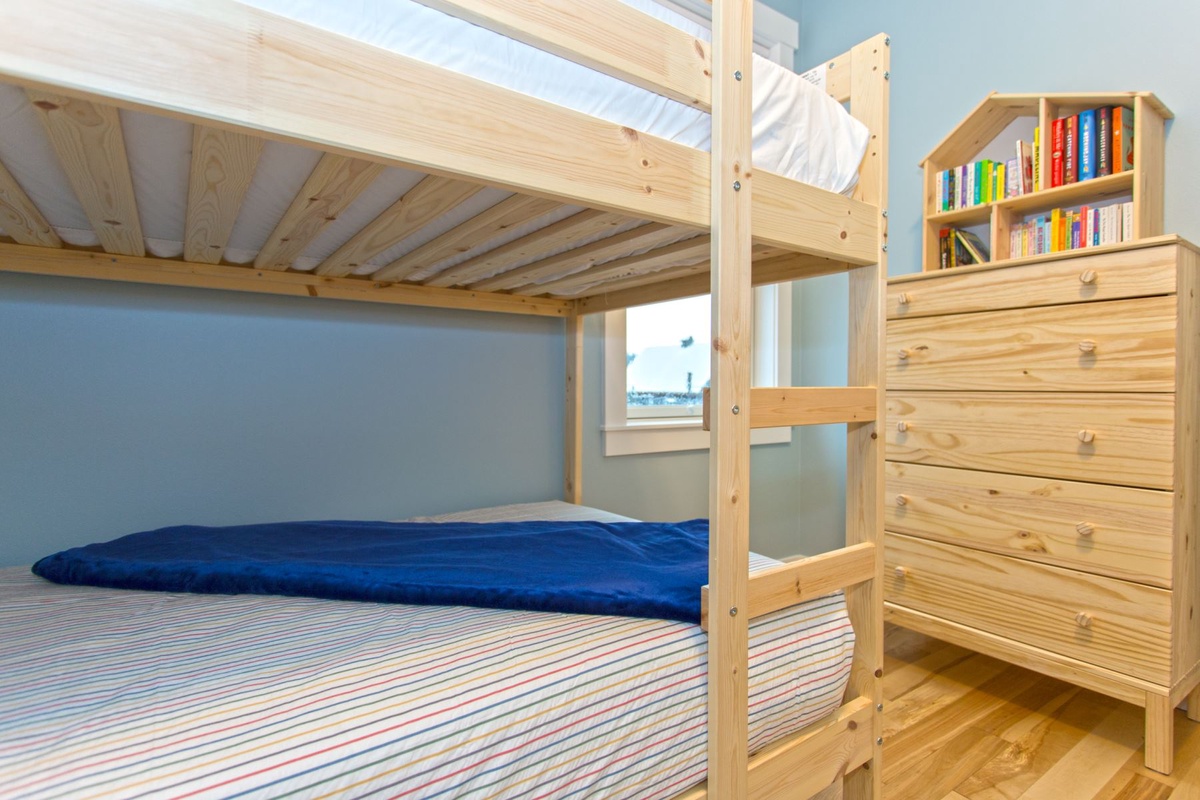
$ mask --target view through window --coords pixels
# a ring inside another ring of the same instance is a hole
[[[629,417],[691,416],[701,414],[702,390],[709,385],[711,364],[710,339],[710,300],[708,295],[628,309],[626,319],[626,392]]]

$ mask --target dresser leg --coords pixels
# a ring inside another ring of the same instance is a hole
[[[1173,711],[1168,696],[1148,692],[1146,696],[1145,717],[1145,766],[1149,769],[1165,774],[1171,774],[1173,767]]]
[[[1198,684],[1187,694],[1187,718],[1192,721],[1200,722],[1200,684]]]

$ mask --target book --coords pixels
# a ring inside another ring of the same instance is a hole
[[[1078,182],[1079,178],[1078,149],[1079,144],[1078,127],[1079,115],[1072,115],[1064,119],[1063,154],[1063,185],[1068,185]]]
[[[1061,186],[1064,180],[1064,135],[1065,119],[1055,119],[1051,124],[1050,159],[1050,188]]]
[[[950,268],[951,264],[950,253],[950,228],[941,228],[939,231],[939,269],[945,269]]]
[[[1034,131],[1032,153],[1032,174],[1031,179],[1032,191],[1040,191],[1042,187],[1041,166],[1041,134],[1040,127],[1035,127]]]
[[[953,229],[953,235],[962,249],[965,259],[958,263],[963,264],[979,264],[986,263],[989,259],[988,249],[977,235],[970,231],[957,229]]]
[[[1134,240],[1133,202],[1129,201],[1121,204],[1121,233],[1119,241],[1123,242]]]
[[[1104,106],[1096,109],[1096,177],[1102,177],[1113,173],[1112,154],[1112,116],[1113,108],[1109,106]]]
[[[1034,165],[1033,149],[1030,144],[1019,139],[1016,144],[1016,169],[1018,173],[1016,177],[1017,195],[1024,195],[1033,191],[1033,181]]]
[[[1112,109],[1112,169],[1114,173],[1133,169],[1133,113],[1131,108],[1117,106]]]
[[[957,170],[951,169],[946,171],[947,175],[947,210],[952,210],[958,208],[957,197]]]
[[[1021,188],[1022,172],[1018,167],[1018,159],[1009,159],[1004,166],[1005,170],[1004,191],[1004,198],[1016,197],[1022,194]],[[1018,147],[1022,144],[1018,141]]]
[[[1078,181],[1084,181],[1096,177],[1097,145],[1096,138],[1096,116],[1094,108],[1079,112],[1078,119]]]

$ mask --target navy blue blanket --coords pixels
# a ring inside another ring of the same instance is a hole
[[[449,605],[642,617],[699,622],[701,586],[707,581],[708,521],[695,520],[681,523],[520,522],[480,523],[412,523],[317,521],[222,527],[179,526],[132,534],[112,541],[63,551],[39,560],[32,568],[37,575],[58,583],[128,589],[225,594],[254,593],[393,603]]]

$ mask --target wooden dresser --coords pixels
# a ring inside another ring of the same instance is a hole
[[[890,621],[1146,707],[1146,766],[1168,774],[1172,767],[1172,709],[1187,696],[1192,719],[1200,719],[1200,552],[1196,540],[1200,509],[1200,250],[1176,236],[1163,236],[1115,246],[1024,259],[1019,265],[994,264],[899,277],[889,282],[887,347],[886,608]]]

